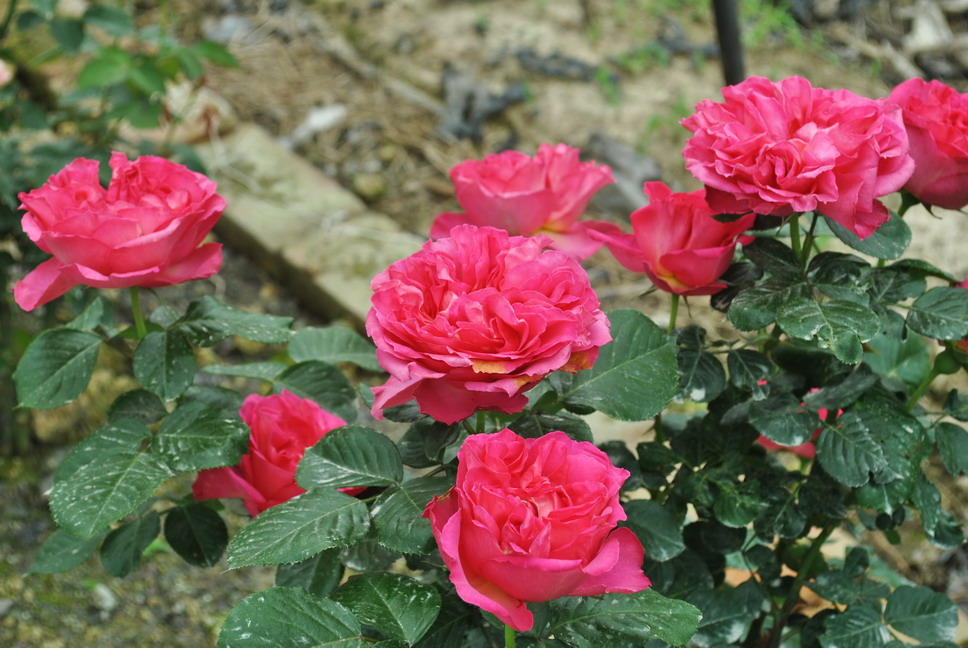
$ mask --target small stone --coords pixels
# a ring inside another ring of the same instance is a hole
[[[114,592],[108,587],[102,583],[98,583],[94,587],[92,591],[95,606],[100,610],[106,612],[110,612],[118,607],[119,601]]]
[[[381,175],[373,173],[360,173],[353,177],[352,184],[354,192],[366,201],[371,202],[376,200],[385,195],[387,188],[385,180]]]

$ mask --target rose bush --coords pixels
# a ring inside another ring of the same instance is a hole
[[[459,452],[457,482],[452,490],[428,503],[423,516],[430,518],[433,534],[460,598],[492,613],[509,626],[521,631],[532,629],[533,617],[525,603],[548,601],[564,596],[588,596],[614,592],[633,593],[651,586],[641,570],[645,550],[632,530],[615,526],[626,517],[618,496],[620,487],[630,473],[612,465],[607,455],[590,443],[573,441],[562,432],[552,432],[536,439],[525,439],[506,429],[494,434],[469,435]]]
[[[563,144],[542,144],[534,157],[513,150],[487,156],[482,160],[466,160],[451,169],[450,176],[455,188],[456,197],[464,212],[439,214],[433,223],[430,234],[434,238],[446,237],[453,227],[462,224],[497,227],[515,235],[547,234],[553,241],[552,247],[581,260],[593,254],[601,245],[586,234],[599,223],[579,221],[592,195],[604,186],[614,181],[610,167],[592,162],[580,163],[578,150]]]
[[[416,399],[421,411],[442,422],[454,423],[483,408],[517,413],[528,403],[524,392],[555,370],[574,372],[594,364],[599,347],[611,340],[606,317],[584,271],[574,259],[556,250],[542,250],[548,242],[544,237],[517,237],[497,228],[463,225],[452,229],[450,237],[426,243],[420,251],[394,264],[373,279],[372,305],[365,328],[376,345],[378,362],[391,376],[385,384],[374,388],[373,414],[378,417],[384,408]]]
[[[41,188],[19,195],[25,213],[22,219],[23,230],[36,245],[54,257],[42,263],[13,287],[16,301],[24,310],[31,310],[48,302],[80,284],[102,288],[157,287],[208,277],[217,272],[221,264],[221,244],[202,242],[224,210],[225,202],[216,192],[216,184],[203,175],[159,157],[143,156],[132,162],[116,151],[111,157],[112,177],[107,190],[100,185],[98,177],[99,161],[79,158],[54,175]]]
[[[283,389],[280,394],[267,396],[252,394],[246,398],[240,410],[240,416],[250,429],[249,448],[237,466],[201,470],[193,485],[193,493],[196,500],[223,498],[242,498],[246,509],[254,516],[271,507],[286,501],[304,492],[295,482],[296,469],[307,448],[312,446],[331,430],[347,425],[342,419],[324,410],[312,400],[301,398]]]
[[[650,182],[644,184],[644,190],[650,201],[648,205],[633,212],[630,217],[633,234],[623,234],[616,228],[594,233],[606,245],[620,263],[634,272],[645,273],[658,288],[667,292],[689,296],[715,294],[726,286],[716,281],[726,270],[732,261],[739,235],[753,225],[756,216],[750,213],[730,223],[721,223],[712,218],[715,212],[708,207],[703,190],[690,193],[674,193],[663,182]]]
[[[956,210],[968,204],[968,96],[938,81],[927,81],[916,78],[907,80],[894,88],[887,99],[900,107],[910,142],[910,152],[915,161],[915,171],[904,188],[924,203]]]
[[[699,103],[694,114],[680,122],[693,134],[683,150],[687,169],[706,186],[708,203],[714,210],[725,213],[753,213],[777,216],[818,210],[864,239],[890,218],[886,208],[877,198],[902,188],[914,170],[899,108],[893,104],[861,97],[848,91],[813,88],[805,78],[791,77],[776,83],[756,76],[739,84],[723,88],[724,103],[705,100]]]

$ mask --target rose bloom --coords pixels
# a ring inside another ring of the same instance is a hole
[[[573,441],[561,431],[527,440],[506,429],[498,433],[468,436],[458,454],[457,485],[441,497],[434,497],[424,511],[458,594],[464,600],[496,615],[504,623],[522,632],[532,629],[533,617],[525,603],[549,601],[564,596],[590,596],[608,593],[634,593],[651,586],[641,569],[645,550],[632,530],[615,526],[627,517],[619,501],[619,489],[630,473],[612,465],[606,454],[590,443]]]
[[[644,184],[644,190],[651,200],[648,205],[635,211],[630,217],[634,234],[624,234],[616,227],[596,233],[622,265],[635,272],[645,273],[656,287],[667,292],[689,296],[714,294],[727,286],[716,281],[731,264],[739,235],[753,225],[755,214],[747,214],[730,223],[717,222],[712,216],[716,213],[707,205],[704,190],[688,193],[674,193],[663,182],[650,182]]]
[[[898,190],[907,182],[914,168],[899,108],[889,102],[864,98],[845,90],[814,89],[806,79],[793,76],[775,84],[759,76],[723,89],[724,103],[699,102],[695,113],[680,123],[694,134],[683,149],[687,169],[706,186],[709,205],[720,213],[742,213],[747,211],[775,216],[818,210],[864,239],[890,218],[886,208],[876,198]]]
[[[520,412],[528,402],[525,392],[554,370],[575,371],[593,366],[600,346],[611,340],[607,320],[585,272],[575,260],[559,251],[542,249],[548,242],[545,237],[516,237],[500,229],[463,225],[452,229],[450,237],[427,242],[420,251],[392,265],[372,280],[372,305],[365,328],[376,345],[378,362],[391,376],[383,386],[374,387],[373,415],[380,418],[382,409],[416,399],[421,411],[444,423],[454,423],[481,409]]]
[[[911,154],[915,161],[914,173],[904,188],[926,204],[957,210],[968,204],[968,94],[960,94],[954,89],[938,81],[926,81],[915,77],[894,88],[887,99],[900,107],[910,143]]]
[[[18,195],[26,212],[22,219],[23,230],[36,245],[54,257],[38,266],[14,287],[15,300],[24,310],[31,310],[60,296],[78,284],[102,288],[157,287],[208,277],[217,272],[221,264],[221,245],[216,243],[201,244],[225,208],[225,200],[215,193],[215,183],[203,175],[159,157],[143,156],[131,162],[121,153],[114,152],[110,160],[112,176],[108,189],[103,188],[98,181],[99,161],[78,158],[48,180],[42,188]]]
[[[547,234],[554,241],[552,246],[582,261],[596,251],[602,244],[588,237],[587,232],[600,224],[593,222],[578,222],[593,194],[607,184],[614,182],[610,167],[592,162],[580,163],[578,150],[563,144],[541,144],[534,158],[513,150],[487,156],[481,161],[467,160],[452,168],[450,174],[459,204],[466,212],[440,214],[434,221],[430,233],[431,238],[446,238],[452,228],[461,224],[497,227],[515,235]]]
[[[282,394],[266,396],[252,394],[246,398],[240,410],[240,416],[250,429],[249,448],[237,466],[200,470],[193,486],[193,493],[196,500],[223,498],[242,498],[249,513],[255,516],[266,509],[286,501],[305,492],[295,481],[296,469],[307,448],[311,447],[330,431],[346,425],[342,419],[324,410],[312,400],[301,398],[283,389]],[[360,492],[361,488],[341,489],[349,494]]]

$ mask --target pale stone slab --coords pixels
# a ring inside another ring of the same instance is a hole
[[[244,124],[226,138],[197,147],[228,206],[216,229],[225,241],[249,254],[256,262],[292,291],[310,308],[327,317],[347,317],[361,325],[369,308],[371,278],[391,263],[416,251],[423,242],[421,238],[406,232],[386,216],[370,212],[359,198],[301,158],[279,145],[267,132],[252,124]]]

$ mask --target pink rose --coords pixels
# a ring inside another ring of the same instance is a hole
[[[890,218],[886,208],[876,198],[898,190],[906,183],[914,168],[899,109],[889,102],[864,98],[847,91],[814,88],[802,77],[791,77],[775,84],[760,76],[723,89],[724,103],[699,102],[696,113],[680,122],[695,135],[688,140],[683,153],[687,169],[706,186],[709,205],[719,213],[751,212],[776,216],[818,210],[864,239]]]
[[[346,425],[342,419],[324,410],[312,400],[301,398],[285,390],[280,394],[263,397],[257,394],[248,395],[243,404],[239,414],[250,430],[249,449],[237,466],[201,470],[193,486],[195,500],[222,498],[242,498],[246,508],[252,516],[305,492],[295,481],[296,469],[307,448],[312,446],[330,431]],[[341,489],[351,495],[363,490],[356,488]]]
[[[644,185],[644,190],[651,200],[648,205],[635,211],[630,217],[634,234],[622,234],[618,228],[597,232],[596,236],[604,242],[622,265],[635,272],[644,272],[657,287],[667,292],[689,296],[714,294],[725,288],[725,284],[716,282],[731,264],[739,235],[752,226],[755,215],[749,214],[729,223],[718,222],[712,216],[716,213],[707,205],[704,190],[688,193],[674,193],[663,182],[649,182]]]
[[[627,517],[619,501],[619,489],[630,473],[611,464],[606,454],[590,443],[573,441],[562,432],[553,432],[539,438],[525,439],[506,429],[498,433],[468,436],[458,454],[459,463],[456,486],[443,496],[433,498],[424,511],[458,594],[464,600],[496,615],[504,623],[522,632],[532,629],[533,617],[525,603],[549,601],[564,596],[590,596],[608,593],[634,593],[651,586],[641,569],[645,550],[632,530],[615,526]]]
[[[533,158],[514,150],[486,156],[482,161],[466,160],[451,169],[450,176],[454,184],[457,199],[465,213],[441,213],[434,221],[430,233],[432,238],[446,238],[452,228],[461,224],[497,227],[515,235],[547,234],[554,241],[551,246],[581,260],[593,254],[602,244],[586,236],[599,223],[578,221],[593,194],[614,180],[608,166],[580,162],[578,150],[563,144],[542,144]]]
[[[108,189],[103,189],[98,180],[99,161],[77,158],[54,176],[42,188],[18,195],[26,212],[22,219],[23,230],[36,245],[54,257],[38,266],[14,287],[15,300],[24,310],[31,310],[60,296],[78,284],[102,288],[157,287],[208,277],[218,271],[221,263],[221,245],[216,243],[201,244],[223,211],[226,201],[215,192],[215,183],[203,175],[158,157],[143,156],[132,162],[116,151],[111,158],[112,177]]]
[[[611,340],[608,324],[586,274],[577,261],[561,252],[541,249],[549,242],[543,237],[513,237],[501,229],[464,225],[453,228],[450,237],[427,242],[419,252],[393,264],[372,280],[372,307],[367,317],[366,330],[375,343],[378,362],[391,376],[385,384],[374,388],[373,415],[380,418],[382,409],[416,399],[421,411],[444,423],[454,423],[481,409],[520,412],[528,402],[525,392],[554,370],[575,371],[593,366],[600,347]]]
[[[900,106],[910,142],[910,152],[915,161],[915,169],[905,188],[924,203],[951,209],[959,209],[968,203],[968,94],[960,94],[954,89],[938,81],[926,81],[917,77],[898,85],[889,95],[888,100]]]

